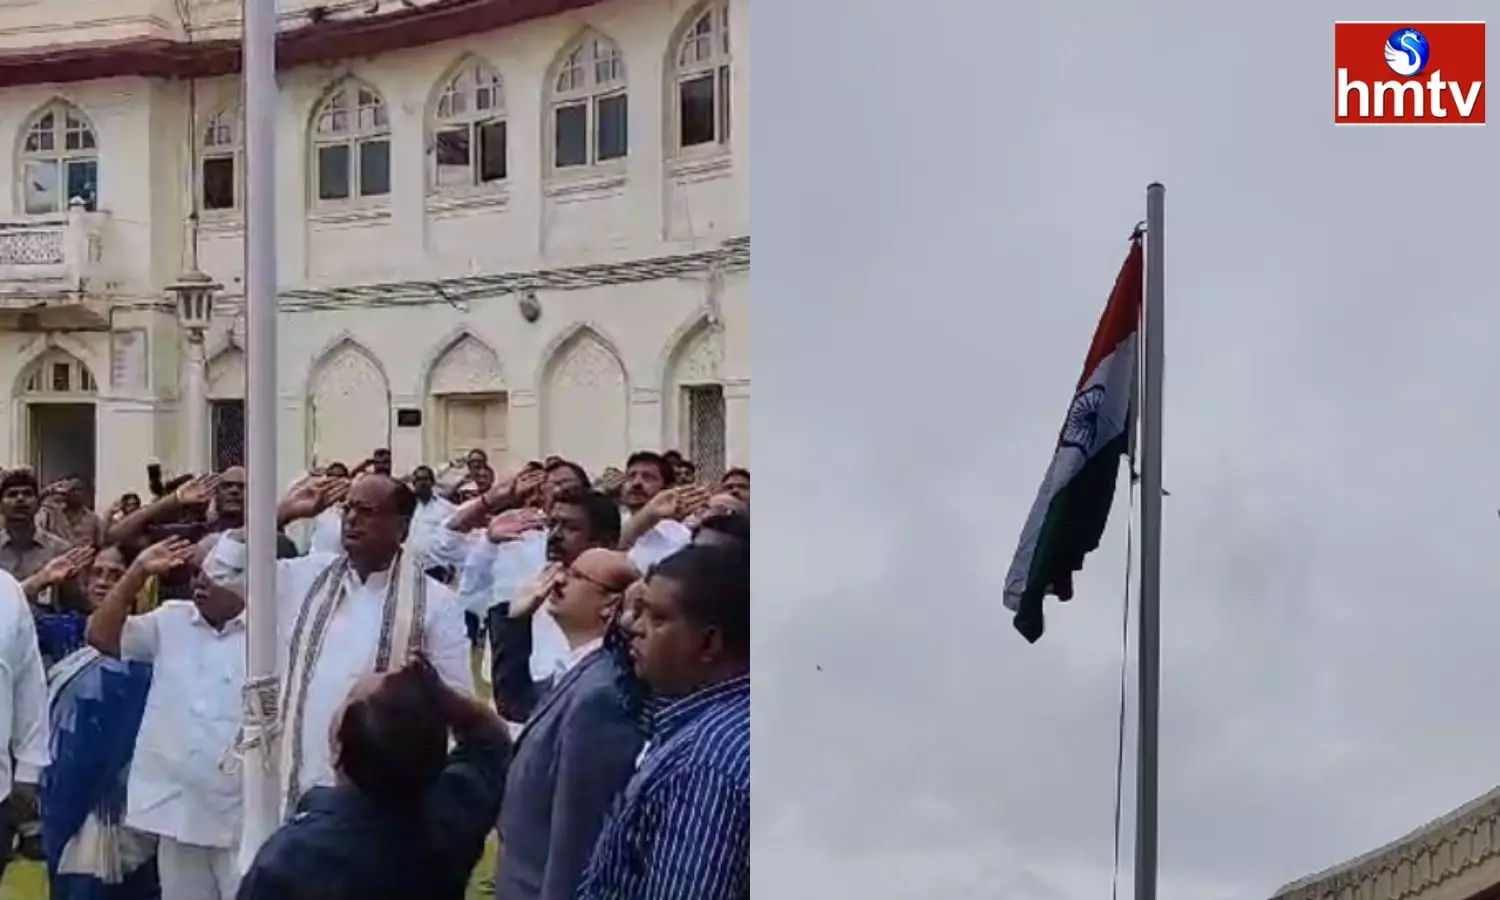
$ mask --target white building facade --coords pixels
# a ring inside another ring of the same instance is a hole
[[[281,287],[278,470],[288,480],[312,464],[359,461],[388,445],[400,469],[485,448],[501,469],[556,452],[597,471],[639,448],[679,449],[709,474],[749,462],[748,0],[613,0],[454,39],[289,68],[282,73],[276,226]],[[44,477],[91,476],[100,500],[144,487],[143,463],[154,457],[176,472],[236,461],[243,453],[243,133],[237,74],[198,78],[135,76],[0,88],[0,170],[13,183],[0,202],[0,462],[35,464]],[[54,2],[0,12],[0,51],[24,38],[83,43],[132,29],[119,18],[38,32],[35,22],[6,21]],[[235,36],[239,24],[218,3],[180,5],[179,40]],[[170,286],[195,267],[220,284],[208,322],[183,318]],[[317,27],[331,17],[385,14],[363,3],[284,10],[282,30]],[[148,9],[136,29],[165,28]]]

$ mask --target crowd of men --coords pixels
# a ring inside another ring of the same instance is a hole
[[[745,900],[749,895],[749,471],[737,468],[707,483],[679,453],[639,452],[594,477],[573,461],[554,456],[498,478],[483,451],[397,477],[388,449],[355,466],[333,463],[296,480],[279,503],[276,589],[251,601],[275,605],[279,667],[274,684],[246,683],[245,469],[164,478],[159,466],[147,466],[145,492],[127,494],[95,513],[81,478],[43,485],[27,467],[0,471],[0,702],[11,706],[0,726],[0,877],[14,852],[45,861],[53,900],[462,899],[488,840],[496,835],[501,851],[488,883],[496,900]],[[257,739],[276,757],[282,825],[263,845],[242,854],[244,759]],[[267,729],[246,729],[244,695],[273,690],[277,716]]]

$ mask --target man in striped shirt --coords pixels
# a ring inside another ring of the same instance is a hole
[[[748,900],[750,884],[750,608],[750,555],[746,548],[693,545],[665,558],[654,568],[626,618],[636,673],[662,702],[653,719],[650,736],[635,773],[621,795],[597,843],[578,900]]]

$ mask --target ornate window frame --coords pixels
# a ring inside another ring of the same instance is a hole
[[[356,76],[346,76],[330,84],[314,107],[308,130],[308,199],[312,211],[338,211],[354,208],[385,208],[390,202],[394,177],[392,134],[388,104],[382,92]],[[343,194],[327,196],[321,163],[325,158],[333,161],[341,150],[343,155]],[[365,167],[373,164],[380,153],[384,154],[385,178],[383,184],[365,184]]]
[[[60,98],[55,98],[33,112],[25,121],[20,133],[15,176],[17,208],[25,217],[51,217],[65,215],[74,199],[81,199],[89,211],[97,208],[99,154],[97,132],[89,118],[77,105]],[[76,185],[82,190],[72,191],[69,185]],[[52,175],[43,176],[49,165]]]
[[[438,83],[427,116],[428,141],[427,188],[430,198],[491,195],[503,192],[510,181],[509,130],[504,79],[497,68],[482,58],[467,54],[447,71]],[[485,150],[493,146],[492,142],[498,142],[499,158],[486,157]],[[456,159],[461,155],[465,162],[444,164],[444,158]]]
[[[588,178],[592,176],[623,175],[630,152],[628,80],[623,52],[615,41],[595,29],[586,29],[567,45],[548,69],[546,87],[545,163],[547,176],[552,179]],[[565,159],[560,157],[560,140],[563,128],[582,131],[581,156],[570,148]],[[618,131],[618,140],[609,139],[600,122],[613,122]]]

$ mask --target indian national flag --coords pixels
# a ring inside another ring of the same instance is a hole
[[[1065,601],[1073,597],[1072,574],[1082,568],[1085,556],[1099,546],[1114,496],[1121,456],[1128,451],[1134,416],[1133,392],[1143,292],[1143,256],[1140,238],[1134,239],[1094,336],[1047,473],[1026,522],[1017,552],[1007,575],[1004,602],[1015,613],[1014,626],[1029,642],[1036,642],[1044,632],[1043,598],[1050,593]]]

